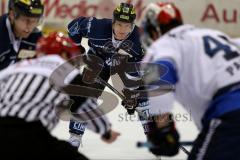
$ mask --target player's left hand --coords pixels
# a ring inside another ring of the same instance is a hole
[[[82,75],[83,75],[83,78],[82,79],[84,83],[89,84],[95,83],[103,67],[103,64],[101,60],[95,56],[91,55],[86,55],[88,56],[84,56],[84,62],[85,64]]]
[[[109,144],[114,142],[118,137],[119,135],[120,137],[120,133],[111,129],[112,130],[110,130],[101,136],[101,138],[104,142]]]
[[[172,121],[170,122],[169,122],[163,126],[159,127],[157,123],[154,123],[158,126],[154,127],[151,128],[155,128],[154,129],[147,133],[148,142],[149,141],[155,146],[149,149],[153,154],[160,156],[160,155],[165,156],[173,156],[177,154],[179,149],[179,135],[176,129],[175,130],[174,122]]]

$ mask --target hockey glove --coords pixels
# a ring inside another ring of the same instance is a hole
[[[128,114],[133,115],[135,111],[136,107],[138,107],[138,99],[139,93],[133,94],[135,93],[131,92],[132,91],[126,88],[124,89],[122,90],[124,91],[122,91],[124,95],[126,98],[123,100],[122,101],[121,105],[125,107],[128,113]]]
[[[179,149],[179,135],[176,129],[175,130],[174,122],[172,121],[168,123],[164,126],[160,128],[159,128],[155,126],[149,128],[155,128],[147,133],[147,138],[149,142],[153,144],[154,147],[150,148],[149,150],[154,154],[160,156],[158,155],[167,156],[173,156],[177,154]],[[156,126],[156,123],[155,124]]]
[[[86,49],[81,45],[78,46],[80,50],[80,54],[84,54],[86,51]]]
[[[126,109],[128,114],[131,115],[133,115],[135,111],[136,106],[137,108],[137,104],[136,100],[132,99],[133,100],[129,99],[126,99],[122,101],[121,105]]]
[[[87,55],[89,56],[85,56],[84,59],[85,66],[83,72],[83,82],[89,84],[95,83],[103,67],[102,61],[97,58],[98,57],[91,55]]]

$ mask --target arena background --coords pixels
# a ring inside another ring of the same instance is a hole
[[[208,27],[222,30],[223,31],[234,37],[239,36],[240,32],[240,0],[167,0],[175,3],[180,9],[182,13],[185,23],[189,23],[198,26]],[[95,16],[100,18],[105,17],[111,18],[113,8],[121,1],[113,0],[42,0],[45,4],[45,8],[44,31],[47,32],[57,29],[65,30],[66,24],[72,19],[81,16]],[[135,5],[137,12],[137,16],[138,20],[141,15],[143,9],[148,3],[153,2],[157,2],[157,0],[127,0]],[[0,14],[4,14],[7,10],[7,6],[8,0],[0,0]],[[164,0],[158,0],[159,2]]]

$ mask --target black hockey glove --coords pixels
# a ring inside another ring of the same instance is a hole
[[[136,107],[138,107],[138,99],[139,93],[133,94],[135,93],[131,92],[132,91],[126,88],[124,89],[122,90],[124,91],[122,91],[124,95],[126,98],[123,100],[122,101],[121,105],[125,107],[129,115],[133,115],[135,111]]]
[[[137,107],[137,103],[134,99],[130,100],[132,99],[126,99],[122,101],[121,105],[125,107],[127,111],[127,112],[129,115],[133,115],[135,112],[135,108]]]
[[[84,56],[84,59],[85,67],[83,71],[83,82],[89,84],[95,83],[103,67],[102,61],[98,58],[97,57],[92,55],[87,55],[89,56]]]
[[[106,132],[100,137],[107,140],[109,140],[111,137],[111,130],[110,130]]]
[[[158,128],[155,126],[150,128],[155,128],[147,133],[147,137],[148,141],[152,143],[154,147],[150,148],[149,150],[154,154],[160,156],[160,155],[165,156],[173,156],[177,154],[179,149],[179,135],[176,129],[175,128],[173,120],[163,127],[159,128]]]
[[[104,142],[109,144],[112,143],[117,140],[117,139],[120,134],[120,133],[115,131],[111,129],[109,130],[101,136],[101,138]]]
[[[78,46],[80,50],[80,54],[84,54],[86,51],[86,49],[81,45]]]

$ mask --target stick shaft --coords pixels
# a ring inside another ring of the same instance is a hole
[[[106,86],[116,94],[123,100],[125,99],[125,96],[123,95],[111,85],[110,84],[99,77],[97,78],[97,82]],[[147,115],[140,111],[136,108],[135,109],[138,113],[139,115],[145,119],[148,119]]]
[[[191,153],[184,147],[182,146],[192,146],[193,144],[193,142],[187,141],[182,141],[184,142],[180,142],[180,146],[179,146],[182,151],[188,155]],[[154,145],[150,142],[138,142],[137,145],[137,147],[141,148],[142,147],[150,148],[154,148]]]

